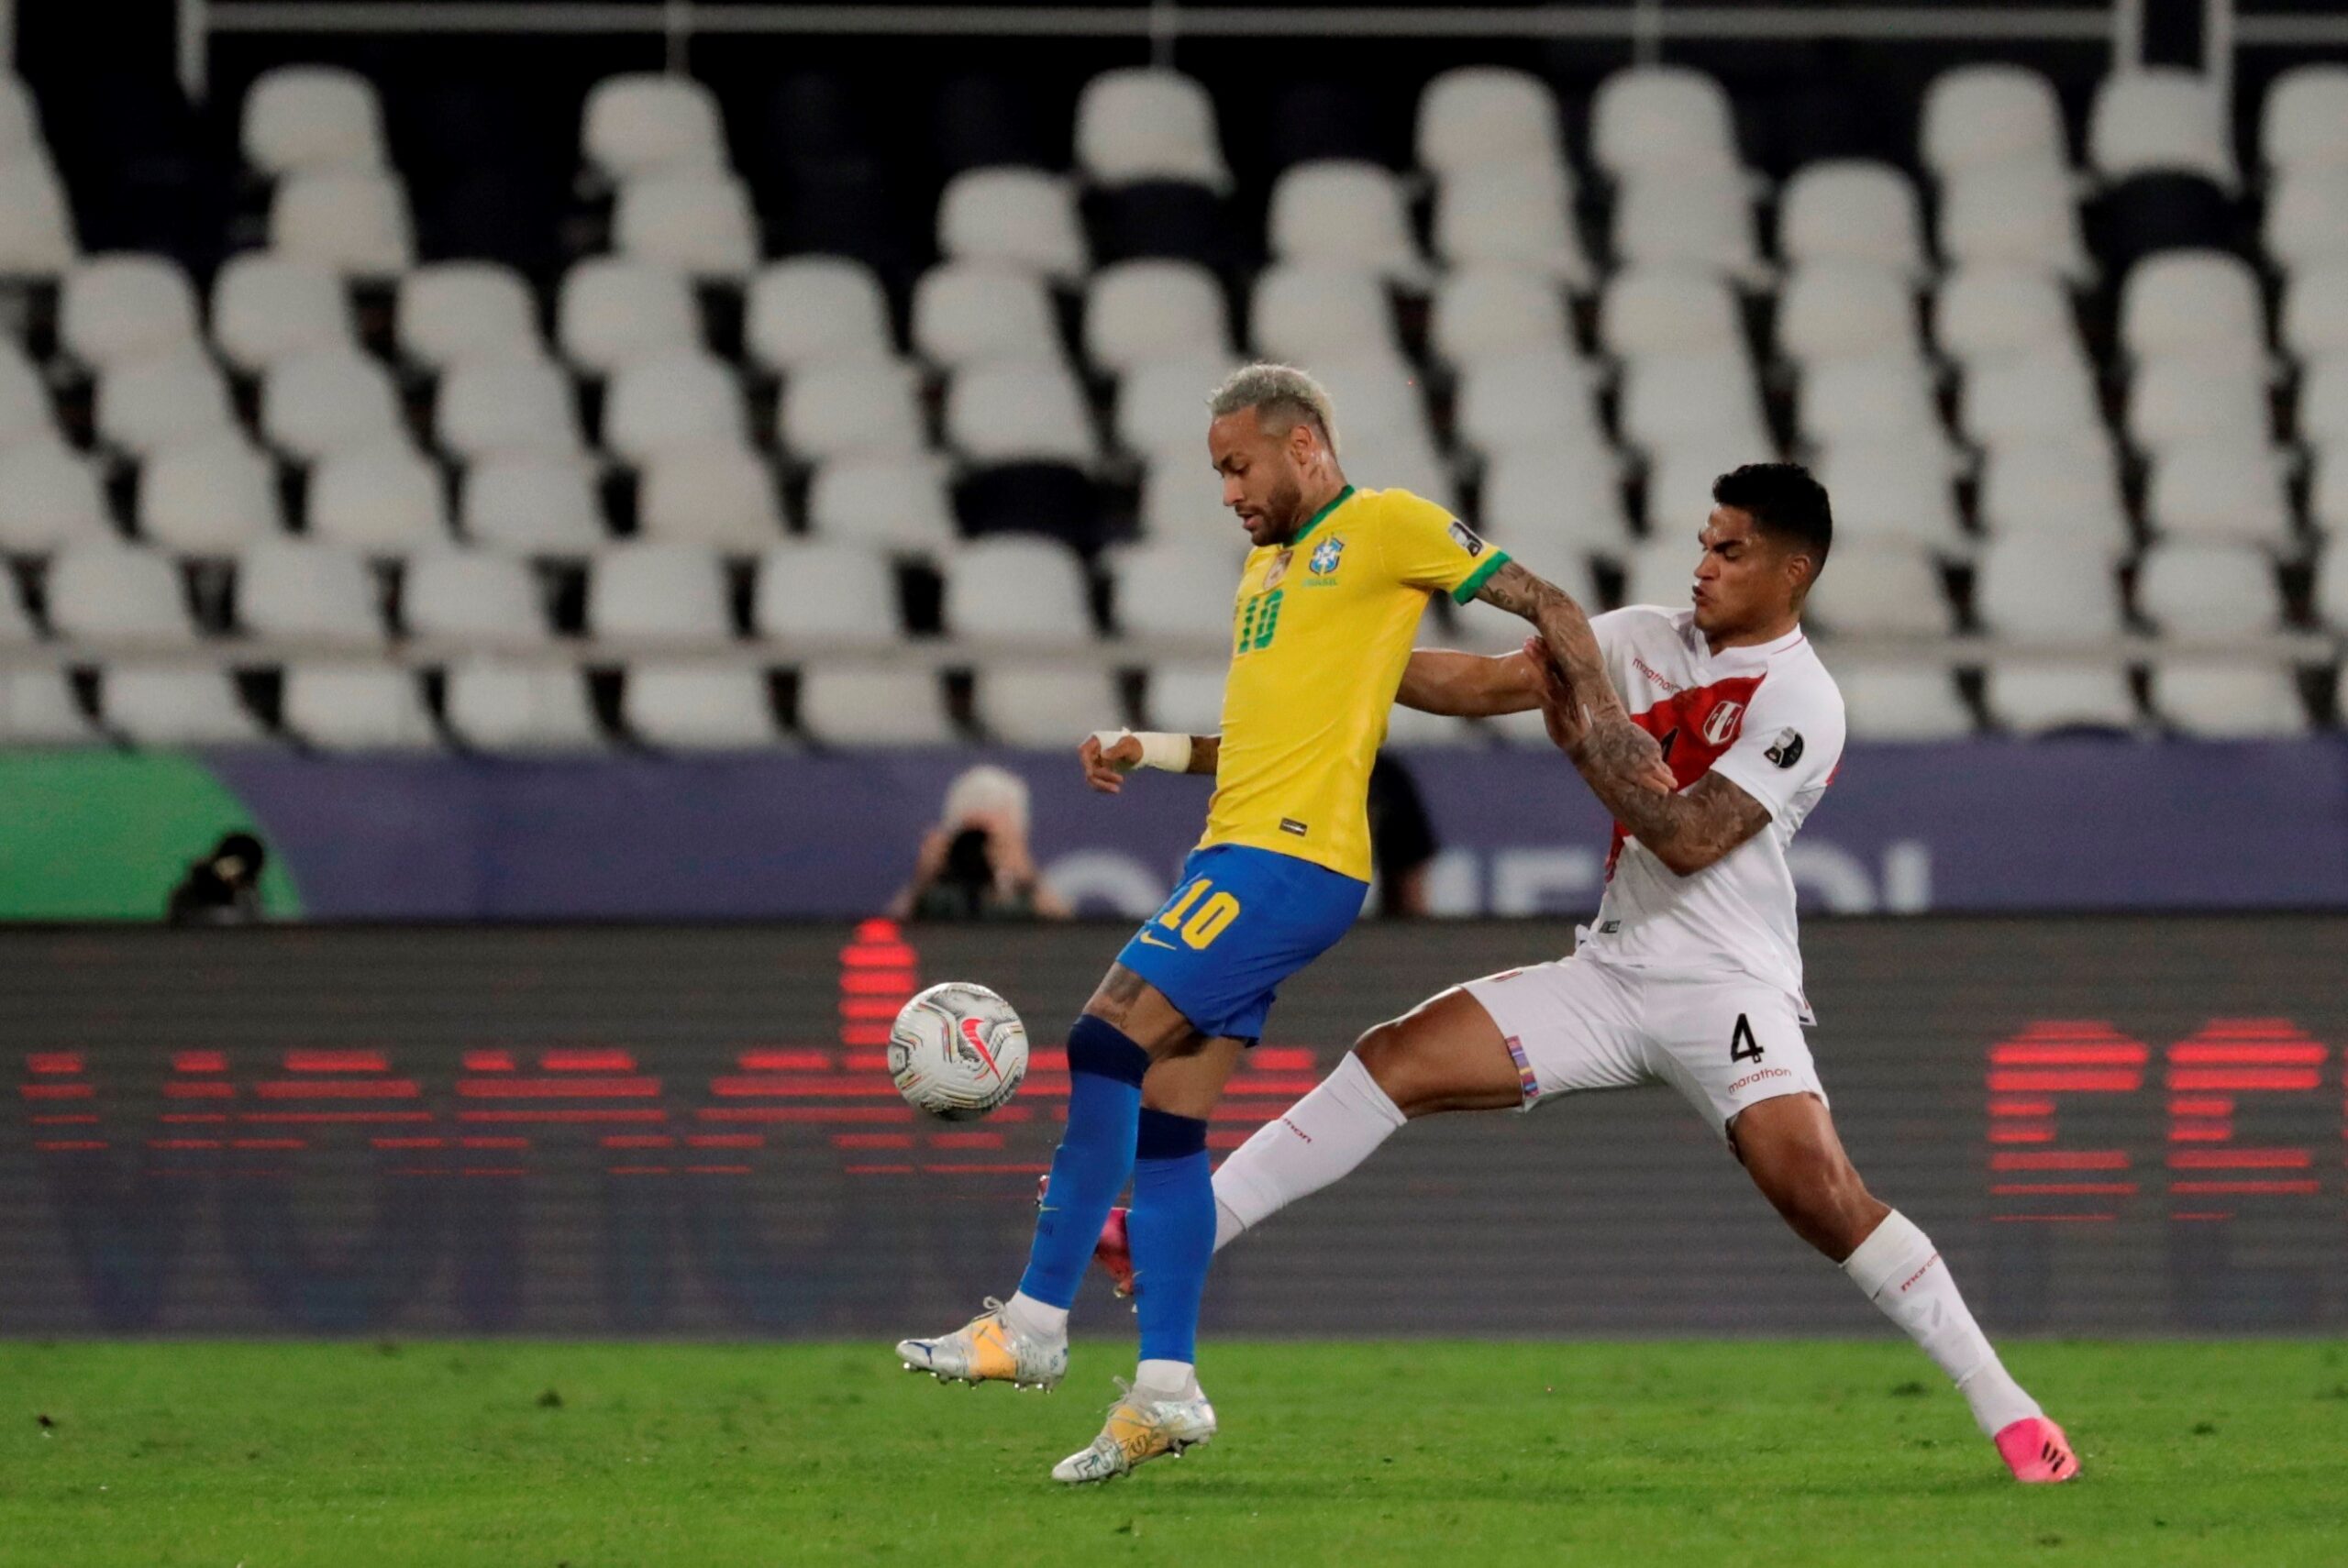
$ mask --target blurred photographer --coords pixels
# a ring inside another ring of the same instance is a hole
[[[256,835],[242,832],[226,834],[205,856],[191,863],[186,874],[169,897],[166,922],[173,925],[237,925],[260,922],[264,917],[259,883],[266,865],[266,850]]]
[[[1002,767],[984,764],[965,771],[949,786],[939,823],[924,835],[912,882],[892,900],[889,911],[893,918],[929,921],[1016,921],[1068,918],[1071,911],[1064,900],[1040,879],[1029,845],[1029,791],[1024,780]]]

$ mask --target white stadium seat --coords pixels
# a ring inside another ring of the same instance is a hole
[[[2317,452],[2308,492],[2308,515],[2312,525],[2332,538],[2348,537],[2348,448]]]
[[[355,346],[351,309],[343,283],[329,268],[313,259],[254,250],[230,259],[216,275],[211,295],[212,336],[226,359],[244,370],[258,370],[288,355]]]
[[[614,216],[614,248],[621,254],[680,271],[696,278],[743,279],[757,266],[760,249],[756,217],[747,188],[739,179],[714,171],[678,168],[629,177],[620,187]]]
[[[1667,530],[1657,530],[1650,523],[1650,536],[1631,557],[1626,568],[1622,602],[1623,605],[1651,604],[1675,610],[1690,608],[1694,572],[1702,553],[1695,538],[1701,518],[1684,525],[1677,519]]]
[[[2168,356],[2248,359],[2263,367],[2266,351],[2265,312],[2257,278],[2246,263],[2228,253],[2172,249],[2140,261],[2123,280],[2120,299],[2120,337],[2125,352],[2139,359]]]
[[[1624,438],[1651,453],[1667,448],[1699,446],[1724,455],[1744,454],[1738,461],[1765,460],[1776,452],[1748,361],[1735,355],[1691,355],[1655,356],[1633,361],[1624,369],[1620,415]]]
[[[2284,72],[2268,86],[2260,115],[2259,141],[2261,161],[2271,170],[2348,163],[2348,69],[2332,61],[2297,65]]]
[[[584,444],[572,382],[560,366],[541,358],[483,358],[462,359],[445,371],[438,383],[434,417],[434,436],[440,448],[472,462],[495,455],[530,453],[571,458],[582,451]]]
[[[1091,259],[1071,188],[1065,178],[1030,168],[995,167],[969,170],[949,179],[938,200],[936,240],[940,253],[950,259],[1013,266],[1036,272],[1058,283],[1080,282],[1089,268]]]
[[[1971,441],[1992,449],[2010,441],[2100,436],[2106,428],[2092,370],[2075,348],[2052,348],[2036,353],[1977,364],[1965,376],[1960,393],[1958,424]]]
[[[928,670],[819,666],[801,671],[797,696],[797,726],[820,744],[846,746],[943,745],[956,739],[936,676]]]
[[[1200,549],[1195,541],[1143,543],[1115,553],[1115,617],[1120,629],[1128,636],[1217,641],[1227,635],[1235,598],[1237,574],[1233,562],[1212,551]]]
[[[1933,666],[1855,661],[1846,657],[1836,661],[1835,679],[1844,701],[1850,737],[1869,742],[1926,742],[1961,739],[1972,734],[1973,720],[1949,671]]]
[[[2077,352],[2079,325],[2065,284],[2054,273],[2014,263],[1986,263],[1958,267],[1943,280],[1933,304],[1933,336],[1941,352],[1966,368],[1992,359],[2018,357],[2050,348]]]
[[[53,556],[45,577],[48,621],[54,631],[69,640],[150,643],[164,646],[183,646],[195,641],[196,632],[180,575],[168,558],[117,542],[95,540],[69,546]]]
[[[544,646],[551,638],[541,597],[527,565],[518,559],[491,551],[437,548],[423,551],[409,558],[403,575],[401,605],[404,624],[412,637],[473,649],[526,650]]]
[[[439,750],[439,736],[424,704],[415,675],[394,666],[300,662],[286,668],[283,679],[282,715],[286,729],[303,741],[324,751],[345,753],[424,752]]]
[[[1811,594],[1808,608],[1824,630],[1839,635],[1899,636],[1947,635],[1955,630],[1954,613],[1930,557],[1914,544],[1853,542],[1834,547],[1829,566]]]
[[[648,538],[705,546],[734,553],[755,551],[771,543],[784,530],[781,505],[771,469],[759,454],[739,443],[721,442],[665,448],[650,456],[638,477],[637,514],[638,533]]]
[[[2183,734],[2203,738],[2238,740],[2290,738],[2307,733],[2309,720],[2290,669],[2274,661],[2172,657],[2159,661],[2150,674],[2150,698],[2154,710]]]
[[[2029,164],[2004,164],[1966,171],[1944,186],[1938,220],[1938,248],[1943,259],[1954,269],[1985,265],[2029,267],[2074,282],[2091,280],[2095,269],[2088,255],[2067,172],[2057,167]]]
[[[241,109],[240,148],[246,161],[269,177],[323,169],[379,169],[388,162],[381,105],[373,85],[357,72],[324,65],[287,65],[264,71],[249,89]]]
[[[557,304],[558,337],[567,357],[592,370],[608,373],[632,359],[682,348],[698,348],[702,340],[698,312],[683,274],[670,268],[620,257],[593,257],[577,263],[564,277]]]
[[[427,264],[401,278],[396,301],[396,330],[399,348],[411,359],[437,370],[470,359],[532,359],[545,354],[531,289],[519,273],[504,264],[485,261],[444,261]]]
[[[759,636],[788,644],[803,640],[827,646],[892,647],[902,641],[895,576],[885,559],[876,551],[848,543],[795,542],[770,547],[759,560],[752,602],[752,626]]]
[[[1916,356],[1896,352],[1873,357],[1827,359],[1808,366],[1800,379],[1799,404],[1800,433],[1810,442],[1822,448],[1850,442],[1895,442],[1906,445],[1917,463],[1951,467],[1955,455],[1944,432],[1930,372]]]
[[[1147,671],[1145,723],[1162,730],[1179,734],[1218,734],[1222,727],[1222,706],[1227,671],[1224,663],[1153,664]]]
[[[1047,646],[1091,643],[1095,638],[1090,595],[1079,558],[1065,547],[1041,539],[1000,537],[973,541],[947,558],[942,616],[947,629],[958,638]]]
[[[1209,395],[1239,363],[1235,357],[1213,353],[1153,360],[1124,376],[1120,382],[1113,415],[1113,430],[1119,445],[1154,465],[1168,462],[1205,469]]]
[[[1521,448],[1543,447],[1589,447],[1604,446],[1604,434],[1598,416],[1595,377],[1588,367],[1553,349],[1535,349],[1513,355],[1479,359],[1466,368],[1460,379],[1455,410],[1460,441],[1490,457]],[[1345,404],[1338,404],[1341,425],[1346,418]]]
[[[462,663],[449,668],[444,701],[449,729],[464,744],[483,752],[529,754],[594,752],[604,748],[604,738],[593,714],[581,672],[567,663],[511,661],[493,657]]]
[[[2293,546],[2291,513],[2284,488],[2281,454],[2232,438],[2221,437],[2176,442],[2155,454],[2145,502],[2146,521],[2153,530],[2165,537],[2192,537],[2236,540],[2284,550]]]
[[[2348,260],[2301,270],[2291,277],[2283,297],[2280,333],[2285,350],[2301,360],[2348,353]]]
[[[1778,296],[1775,335],[1779,351],[1798,363],[1813,365],[1822,360],[1896,357],[1922,360],[1917,306],[1909,283],[1900,275],[1859,263],[1824,261],[1802,265],[1785,281]]]
[[[722,445],[743,446],[747,441],[747,418],[736,373],[726,362],[699,348],[678,349],[631,360],[615,371],[607,385],[601,431],[604,447],[631,463],[644,464],[667,451]]]
[[[1307,366],[1325,355],[1401,354],[1390,298],[1382,281],[1368,271],[1324,264],[1276,264],[1257,273],[1249,313],[1252,344],[1259,354]]]
[[[1830,492],[1836,542],[1901,542],[1921,547],[1946,558],[1970,555],[1974,542],[1962,530],[1951,476],[1933,463],[1921,461],[1904,441],[1852,441],[1833,442],[1821,455],[1815,472]]]
[[[1188,542],[1209,547],[1217,543],[1233,543],[1245,538],[1238,521],[1222,499],[1222,480],[1205,463],[1202,439],[1197,455],[1179,454],[1154,461],[1145,474],[1139,512],[1144,536],[1155,541]]]
[[[138,746],[155,748],[256,745],[267,739],[258,721],[240,701],[230,674],[221,669],[116,663],[107,666],[100,677],[100,706],[105,723]]]
[[[0,646],[26,647],[37,643],[39,635],[13,576],[0,577]]]
[[[761,268],[749,284],[746,304],[745,345],[756,363],[784,373],[830,359],[886,360],[894,357],[894,347],[887,298],[877,277],[862,263],[837,257],[798,256]]]
[[[490,549],[538,557],[584,557],[599,552],[608,542],[586,469],[579,464],[524,454],[487,460],[467,471],[462,496],[462,518],[467,539]]]
[[[773,745],[779,739],[765,671],[746,666],[648,660],[628,666],[621,693],[621,719],[630,733],[644,743],[663,750],[683,752],[754,750]]]
[[[847,455],[915,457],[926,448],[925,422],[909,369],[892,361],[825,361],[792,375],[786,383],[778,411],[782,441],[794,454],[812,460],[827,461]]]
[[[1274,182],[1266,227],[1267,247],[1276,259],[1294,263],[1318,263],[1363,270],[1401,284],[1423,281],[1426,268],[1412,233],[1400,182],[1391,172],[1371,162],[1325,159],[1290,165]]]
[[[314,468],[309,474],[305,512],[307,533],[316,538],[376,556],[402,555],[447,544],[449,539],[449,502],[440,470],[400,436],[336,450]]]
[[[2272,418],[2265,364],[2232,355],[2210,360],[2187,356],[2166,356],[2140,364],[2129,389],[2126,420],[2129,440],[2141,450],[2156,451],[2185,441],[2228,440],[2263,451],[2272,439]]]
[[[1086,359],[1096,367],[1123,376],[1152,361],[1213,353],[1229,357],[1234,351],[1228,308],[1220,282],[1206,268],[1191,262],[1159,259],[1145,259],[1114,263],[1095,273],[1088,285],[1083,336]]]
[[[2305,367],[2298,394],[2296,416],[2297,433],[2301,443],[2321,450],[2348,446],[2348,349],[2330,354]]]
[[[2302,169],[2280,175],[2271,188],[2265,204],[2262,239],[2268,259],[2287,274],[2310,267],[2348,263],[2348,166],[2327,165]]]
[[[45,157],[0,163],[0,276],[52,278],[72,267],[79,249],[73,221],[61,182]]]
[[[1059,341],[1053,311],[1042,280],[1035,274],[997,263],[949,262],[925,272],[915,285],[912,311],[912,338],[916,350],[936,366],[954,368],[990,359],[1058,353]]]
[[[384,637],[375,583],[358,554],[329,545],[288,539],[268,539],[248,546],[238,558],[235,594],[238,623],[255,635],[351,649],[379,649]]]
[[[815,472],[807,490],[807,520],[811,531],[821,539],[925,558],[951,547],[955,537],[955,519],[939,463],[928,458],[850,457],[824,463]]]
[[[1530,72],[1499,66],[1466,66],[1445,71],[1429,81],[1418,102],[1414,144],[1419,166],[1446,180],[1471,170],[1492,166],[1564,171],[1566,160],[1557,102],[1548,85]]]
[[[1612,220],[1611,248],[1623,265],[1689,266],[1714,271],[1733,278],[1757,282],[1766,275],[1761,266],[1748,193],[1739,174],[1655,171],[1630,178],[1618,188]]]
[[[45,554],[70,543],[109,539],[113,531],[99,474],[91,461],[59,440],[28,440],[0,447],[0,553]]]
[[[105,441],[136,456],[178,441],[230,431],[234,425],[227,388],[217,368],[197,350],[186,350],[125,363],[107,370],[99,378],[95,408],[95,428]]]
[[[340,448],[403,436],[404,426],[395,387],[380,361],[349,350],[326,350],[285,358],[271,365],[262,381],[260,424],[270,442],[299,458],[315,461]]]
[[[65,670],[43,668],[27,668],[0,672],[0,743],[14,747],[79,746],[95,745],[104,738],[77,701]]]
[[[226,555],[249,543],[282,532],[282,513],[275,469],[269,458],[238,435],[224,432],[167,446],[151,454],[141,469],[136,499],[139,533],[146,541],[174,552],[197,555]]]
[[[709,88],[682,75],[647,73],[615,75],[601,81],[589,92],[582,110],[581,151],[586,160],[614,182],[665,169],[715,170],[726,164],[718,102]]]
[[[2099,84],[2090,111],[2087,144],[2088,164],[2107,182],[2149,172],[2191,172],[2206,177],[2231,192],[2240,188],[2240,175],[2232,149],[2224,105],[2216,84],[2198,72],[2176,67],[2148,67],[2111,73]]]
[[[980,464],[1045,461],[1091,468],[1099,460],[1100,448],[1082,394],[1071,372],[1057,359],[992,361],[965,368],[955,373],[947,390],[944,420],[946,440],[964,459]]]
[[[1909,176],[1892,165],[1859,160],[1829,160],[1805,165],[1789,180],[1782,193],[1778,223],[1779,254],[1789,263],[1840,261],[1872,267],[1910,281],[1922,277],[1926,268],[1920,200]]]
[[[292,174],[280,182],[272,195],[268,224],[271,248],[284,254],[316,260],[345,277],[370,279],[393,278],[415,265],[415,242],[404,189],[394,176],[377,171],[348,170]]]
[[[1435,194],[1433,247],[1450,267],[1492,264],[1516,268],[1558,282],[1586,289],[1596,275],[1571,212],[1571,188],[1561,169],[1500,164],[1464,169],[1446,175]]]
[[[2108,439],[2099,434],[2084,439],[2058,437],[2006,441],[1988,452],[1979,493],[1978,513],[1984,531],[1993,537],[2054,537],[2098,548],[2114,561],[2130,552],[2132,540],[2116,457]]]
[[[2132,731],[2141,725],[2140,714],[2123,670],[2111,664],[2005,658],[1991,666],[1985,681],[1984,700],[1993,718],[2006,728],[2020,734],[2035,735],[2067,728]]]
[[[45,154],[47,149],[34,97],[22,78],[12,72],[0,72],[0,161],[13,161]]]
[[[1123,707],[1112,671],[1051,665],[990,664],[978,671],[974,694],[980,726],[991,739],[1002,744],[1039,747],[1063,745],[1098,727],[1120,723]]]
[[[1636,66],[1616,71],[1600,83],[1591,105],[1591,154],[1596,164],[1614,180],[1649,172],[1667,178],[1676,173],[1700,178],[1739,171],[1742,161],[1736,148],[1732,110],[1727,94],[1713,77],[1682,66]]]
[[[201,342],[196,295],[185,270],[170,257],[116,252],[78,262],[62,279],[59,306],[58,337],[62,347],[83,363],[97,368],[183,350]]]
[[[2248,546],[2217,543],[2162,543],[2148,548],[2138,566],[2135,605],[2143,617],[2172,635],[2198,638],[2254,637],[2273,634],[2284,628],[2285,603],[2271,558]]]
[[[2036,70],[2003,62],[1962,65],[1943,72],[1928,86],[1922,105],[1920,139],[1923,164],[1943,182],[1982,168],[2015,165],[2060,170],[2068,166],[2069,158],[2060,104],[2051,81]]]
[[[1607,353],[1628,359],[1667,354],[1744,354],[1748,352],[1740,307],[1733,291],[1719,276],[1694,269],[1626,267],[1611,275],[1600,298],[1598,337]]]
[[[717,556],[704,547],[659,542],[634,542],[615,547],[596,559],[589,581],[586,620],[591,633],[600,638],[689,646],[722,645],[734,639],[725,583]]]
[[[1470,264],[1448,268],[1437,283],[1430,315],[1429,338],[1435,354],[1456,368],[1479,359],[1535,349],[1573,356],[1577,352],[1563,291],[1555,281],[1504,265]]]
[[[1367,463],[1385,456],[1379,448],[1397,445],[1432,453],[1434,443],[1423,391],[1412,366],[1381,356],[1332,356],[1317,362],[1313,372],[1332,400],[1340,447]]]
[[[2348,632],[2348,543],[2336,539],[2325,549],[2314,580],[2313,603],[2317,618],[2326,626],[2336,632]]]
[[[1746,449],[1700,443],[1684,447],[1665,450],[1653,456],[1646,466],[1643,514],[1650,541],[1666,540],[1674,551],[1685,551],[1684,563],[1692,566],[1697,547],[1694,542],[1715,507],[1712,492],[1719,477],[1747,461],[1765,460]],[[1674,602],[1685,602],[1687,583],[1682,580],[1676,590]]]
[[[54,439],[60,435],[47,388],[39,371],[15,344],[0,339],[0,445]]]
[[[1232,181],[1222,151],[1213,101],[1201,83],[1174,70],[1153,68],[1125,68],[1102,72],[1087,83],[1077,101],[1074,131],[1077,165],[1092,182],[1109,187],[1152,180],[1188,182],[1224,192]]]
[[[1996,635],[2032,643],[2096,644],[2119,636],[2125,630],[2117,582],[2107,555],[2094,547],[2055,538],[1993,539],[1980,555],[1974,589],[1974,610],[1984,628]]]
[[[1558,443],[1501,452],[1487,464],[1482,480],[1479,531],[1510,548],[1537,542],[1553,551],[1578,551],[1619,561],[1633,549],[1634,540],[1617,459],[1611,447]]]

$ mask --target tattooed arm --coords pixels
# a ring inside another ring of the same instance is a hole
[[[1684,790],[1657,787],[1654,767],[1659,752],[1654,737],[1630,722],[1617,704],[1610,711],[1588,706],[1553,664],[1544,659],[1537,669],[1544,681],[1544,713],[1551,737],[1567,753],[1596,795],[1625,829],[1677,875],[1686,877],[1711,866],[1766,827],[1772,818],[1768,809],[1725,776],[1709,772]],[[1538,645],[1528,643],[1528,657]]]
[[[1611,709],[1623,713],[1621,703],[1605,673],[1601,652],[1587,614],[1568,594],[1509,558],[1476,590],[1475,598],[1528,620],[1539,631],[1549,658],[1556,663],[1575,691],[1582,694],[1593,710]]]

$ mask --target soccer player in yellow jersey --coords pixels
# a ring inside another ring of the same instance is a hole
[[[1568,669],[1594,668],[1597,649],[1581,609],[1430,502],[1403,491],[1357,490],[1344,479],[1328,395],[1303,371],[1258,364],[1236,372],[1210,397],[1209,455],[1251,543],[1235,604],[1232,655],[1219,737],[1100,733],[1080,747],[1090,778],[1109,793],[1137,766],[1216,776],[1205,832],[1168,900],[1125,945],[1069,1034],[1069,1099],[1066,1130],[1052,1164],[1027,1268],[1016,1294],[948,1336],[898,1344],[907,1367],[942,1379],[1052,1387],[1066,1372],[1067,1315],[1113,1202],[1132,1176],[1128,1238],[1141,1290],[1139,1371],[1098,1439],[1053,1470],[1061,1482],[1095,1482],[1210,1439],[1216,1421],[1193,1369],[1196,1320],[1216,1229],[1206,1121],[1241,1052],[1257,1039],[1279,985],[1338,941],[1360,911],[1371,869],[1366,783],[1430,596],[1484,601],[1529,619]]]

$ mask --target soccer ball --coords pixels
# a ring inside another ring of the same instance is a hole
[[[983,1118],[1011,1099],[1024,1078],[1030,1051],[1024,1023],[1010,1004],[992,989],[969,982],[947,982],[928,988],[909,1000],[896,1017],[889,1043],[889,1066],[898,1091],[914,1107],[947,1121]]]

